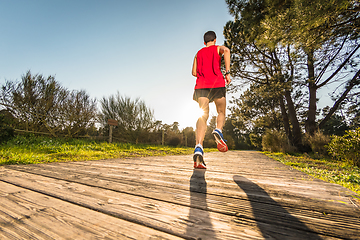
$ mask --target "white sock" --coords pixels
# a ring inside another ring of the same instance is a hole
[[[203,146],[201,144],[197,144],[195,147],[195,148],[200,147],[203,151]]]

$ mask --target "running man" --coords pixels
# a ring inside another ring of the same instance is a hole
[[[206,169],[206,165],[204,161],[204,154],[203,145],[209,114],[209,103],[214,102],[216,106],[217,113],[216,128],[212,133],[216,141],[218,150],[224,152],[228,150],[222,131],[225,122],[226,102],[226,93],[225,82],[227,85],[231,83],[230,74],[230,51],[227,47],[216,45],[216,35],[214,31],[209,31],[204,34],[204,47],[198,51],[194,59],[192,70],[192,75],[197,78],[194,92],[193,99],[198,102],[200,108],[204,111],[204,115],[197,120],[196,129],[196,144],[193,157],[194,163],[194,168],[199,168]],[[222,55],[224,55],[225,67],[226,73],[223,75],[220,68]]]

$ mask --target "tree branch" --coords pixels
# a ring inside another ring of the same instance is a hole
[[[331,108],[329,112],[324,119],[320,122],[319,127],[320,128],[322,128],[326,122],[327,122],[340,105],[345,99],[347,95],[351,90],[354,86],[358,85],[360,81],[360,70],[358,70],[356,74],[354,76],[350,81],[346,89],[341,96],[334,104],[332,108]]]
[[[317,84],[317,88],[320,88],[327,84],[331,79],[337,75],[337,74],[346,64],[356,52],[360,47],[360,45],[358,45],[352,52],[348,57],[338,68],[331,76],[322,83],[318,85]]]
[[[326,71],[326,70],[329,66],[331,64],[341,51],[347,39],[347,36],[346,36],[343,41],[337,52],[328,62],[321,71],[318,77],[316,77],[315,82],[316,85],[319,82],[323,75]]]

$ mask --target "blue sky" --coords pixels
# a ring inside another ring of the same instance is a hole
[[[180,129],[189,126],[195,127],[197,106],[192,97],[195,79],[191,74],[192,61],[197,51],[203,47],[203,34],[209,30],[216,31],[218,44],[223,44],[223,28],[227,21],[232,20],[224,0],[184,0],[180,1],[158,0],[141,0],[135,1],[107,0],[0,0],[0,86],[7,80],[18,80],[29,70],[34,74],[55,75],[57,81],[70,90],[86,90],[91,97],[98,99],[119,93],[134,99],[140,97],[154,112],[156,120],[160,120],[164,123],[171,124],[176,121],[180,123]],[[211,116],[216,114],[214,106],[211,107]]]

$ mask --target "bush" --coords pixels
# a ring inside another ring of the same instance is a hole
[[[253,146],[257,149],[261,149],[262,145],[262,137],[258,134],[254,133],[250,133],[249,136],[250,141]]]
[[[328,145],[329,144],[331,140],[329,136],[326,135],[319,131],[318,131],[313,135],[312,136],[308,134],[305,135],[305,140],[306,144],[310,145],[311,148],[314,154],[320,157],[321,156],[327,156],[328,154],[326,145]]]
[[[262,147],[263,151],[280,152],[293,152],[295,148],[291,146],[285,133],[275,130],[271,130],[267,129],[265,132],[264,136],[262,138]]]
[[[331,141],[329,145],[328,146],[328,151],[331,156],[337,159],[349,162],[355,166],[360,167],[360,128],[355,129],[357,130],[352,130],[346,131],[346,133],[343,137],[337,136],[333,136]]]
[[[174,146],[175,147],[179,145],[180,145],[181,141],[181,138],[178,136],[174,136],[170,138],[168,142],[169,147],[170,146]]]
[[[4,114],[0,114],[0,143],[5,142],[9,140],[13,137],[14,137],[14,129],[8,125],[8,120],[5,116]]]

